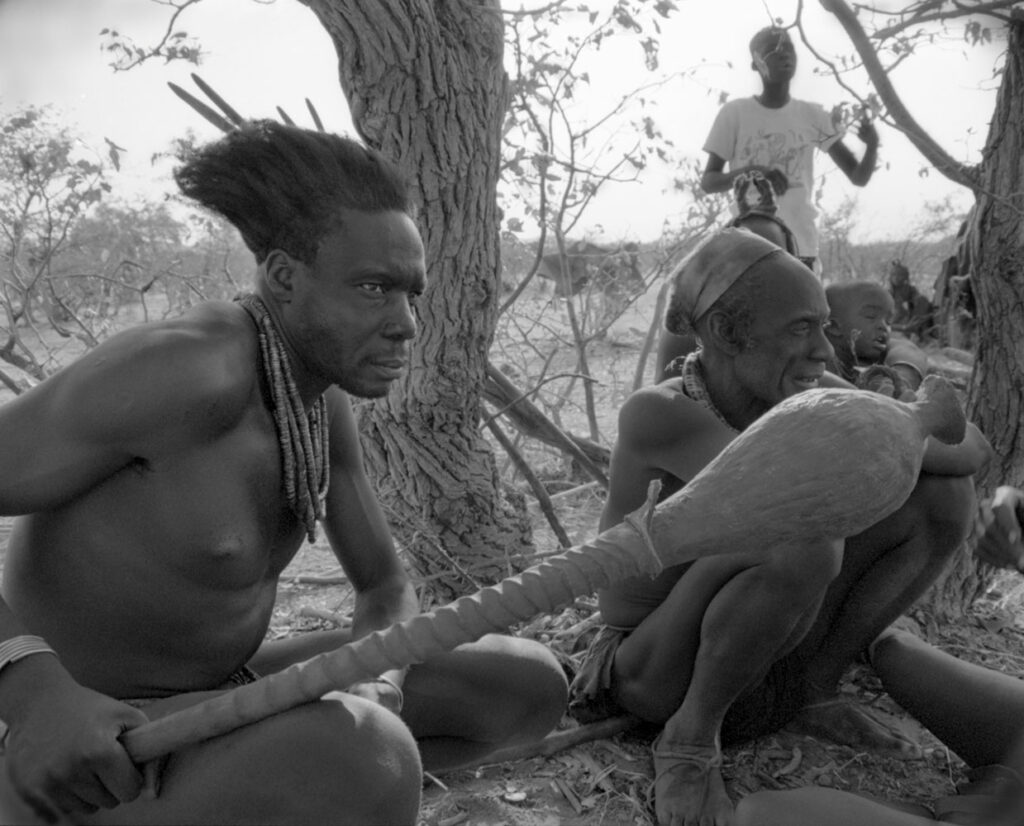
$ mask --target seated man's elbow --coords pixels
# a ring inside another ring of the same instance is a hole
[[[966,475],[975,476],[987,470],[994,457],[994,452],[990,443],[977,427],[969,423],[965,437],[960,446],[960,462],[964,473],[952,475]]]

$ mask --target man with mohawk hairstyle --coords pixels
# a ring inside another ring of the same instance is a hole
[[[380,398],[406,368],[409,344],[417,330],[415,305],[426,284],[424,253],[404,180],[382,155],[344,137],[254,120],[192,154],[175,173],[182,193],[233,222],[257,260],[254,291],[235,302],[207,302],[184,316],[122,331],[40,385],[0,409],[0,513],[18,515],[7,552],[0,608],[0,718],[6,726],[0,775],[0,813],[10,822],[415,824],[423,766],[436,771],[472,763],[500,746],[544,736],[564,710],[565,677],[550,651],[531,641],[493,635],[409,669],[397,670],[175,753],[161,766],[135,766],[118,737],[130,729],[415,615],[420,608],[366,475],[350,397]],[[320,522],[356,593],[352,628],[265,642],[279,576]]]

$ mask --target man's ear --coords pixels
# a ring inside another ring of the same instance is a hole
[[[741,340],[733,318],[726,313],[717,310],[713,310],[709,312],[705,328],[707,337],[711,346],[729,355],[735,356],[744,349],[744,342]]]
[[[283,250],[273,248],[267,256],[263,263],[264,278],[271,295],[281,304],[290,302],[299,268],[304,267],[302,263]]]
[[[823,328],[824,333],[827,339],[832,342],[845,340],[845,337],[842,323],[836,318],[834,314],[830,314]]]

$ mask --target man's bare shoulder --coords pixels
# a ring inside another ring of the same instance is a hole
[[[54,399],[89,403],[89,408],[115,404],[117,399],[132,398],[134,411],[142,418],[156,417],[169,425],[180,423],[198,427],[214,427],[228,423],[225,419],[237,419],[253,397],[257,374],[255,329],[242,308],[228,302],[210,302],[199,305],[178,318],[148,323],[120,331],[54,377]]]
[[[667,443],[676,444],[681,441],[700,436],[710,428],[716,430],[724,427],[714,414],[703,405],[691,399],[682,392],[681,379],[676,378],[641,388],[629,396],[620,411],[618,441],[636,448],[642,446],[655,448]]]

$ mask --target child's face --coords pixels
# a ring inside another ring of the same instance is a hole
[[[884,360],[888,348],[890,333],[890,326],[894,312],[894,305],[891,297],[880,288],[852,296],[838,306],[831,309],[831,318],[834,323],[836,336],[851,344],[855,355],[860,362],[877,363]]]

